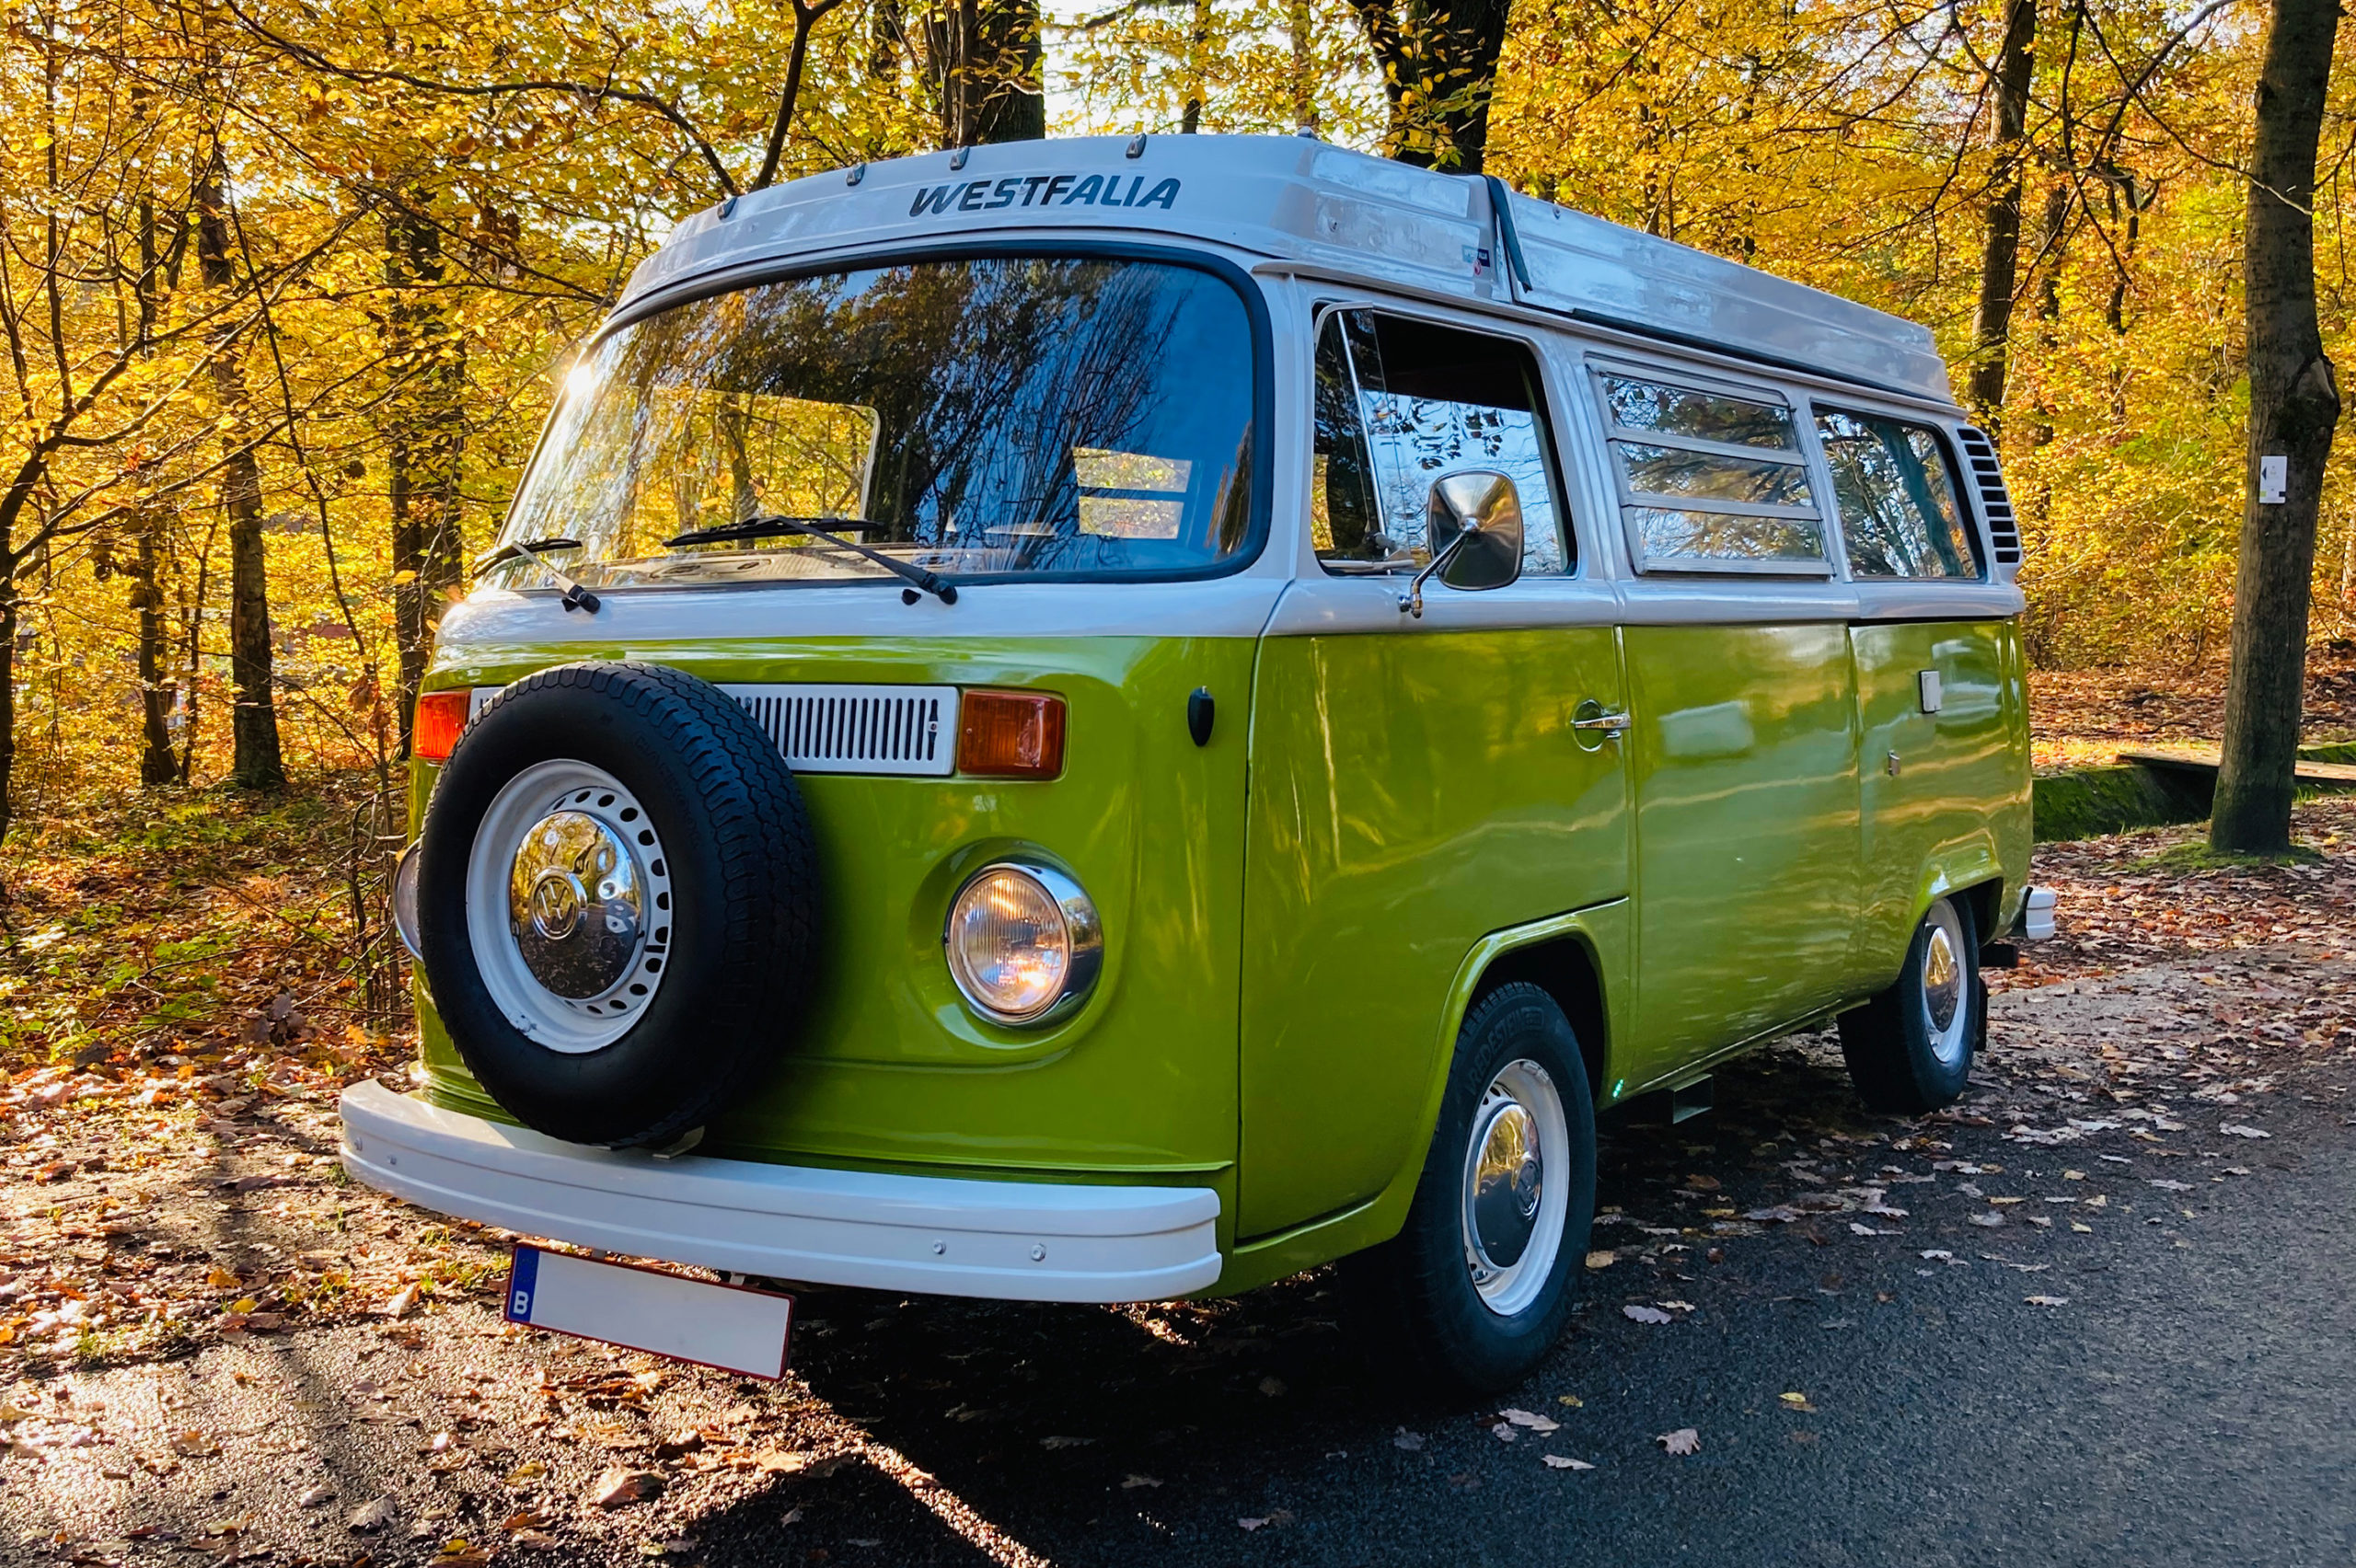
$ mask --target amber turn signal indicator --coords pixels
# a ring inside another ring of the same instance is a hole
[[[417,758],[437,764],[448,758],[468,721],[471,693],[465,689],[426,693],[419,698],[414,720],[412,750]]]
[[[972,776],[1020,778],[1051,778],[1059,775],[1063,765],[1066,721],[1065,700],[1054,694],[1022,691],[967,690],[962,697],[957,758],[958,771]]]

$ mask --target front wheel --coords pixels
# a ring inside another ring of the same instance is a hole
[[[1405,1366],[1425,1383],[1447,1392],[1485,1394],[1513,1387],[1533,1371],[1558,1337],[1574,1304],[1572,1284],[1586,1250],[1595,1195],[1594,1114],[1578,1043],[1558,1005],[1537,986],[1514,982],[1478,1001],[1462,1024],[1437,1128],[1405,1226],[1392,1240],[1342,1261],[1342,1282],[1364,1348],[1387,1373]]]
[[[1898,980],[1865,1004],[1839,1017],[1839,1032],[1845,1061],[1859,1096],[1875,1111],[1917,1115],[1952,1104],[1964,1092],[1985,1012],[1985,995],[1980,976],[1970,913],[1953,898],[1934,899],[1918,926]]]

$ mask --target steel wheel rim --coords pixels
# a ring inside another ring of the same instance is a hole
[[[542,761],[514,776],[493,799],[476,833],[467,870],[466,904],[470,949],[484,986],[507,1021],[537,1044],[560,1054],[580,1055],[601,1049],[626,1034],[652,1003],[668,967],[672,915],[670,868],[663,846],[643,804],[610,773],[574,759]]]
[[[1494,1077],[1475,1111],[1462,1164],[1460,1209],[1465,1262],[1469,1276],[1484,1306],[1502,1318],[1528,1309],[1542,1295],[1560,1253],[1571,1179],[1568,1125],[1561,1094],[1546,1069],[1526,1057],[1505,1065]]]
[[[1969,1015],[1964,937],[1960,918],[1951,903],[1943,899],[1934,905],[1928,915],[1919,975],[1925,1031],[1934,1059],[1950,1068],[1961,1063],[1968,1053]]]

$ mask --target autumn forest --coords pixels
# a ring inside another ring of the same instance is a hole
[[[2105,0],[1542,0],[1457,6],[1136,0],[1102,10],[886,0],[755,0],[713,6],[240,0],[29,0],[0,39],[0,315],[8,352],[0,568],[0,825],[121,792],[392,773],[436,614],[495,527],[569,355],[675,218],[767,181],[933,147],[1057,133],[1297,131],[1450,168],[1486,170],[1526,190],[1923,320],[1937,331],[1963,399],[1999,437],[2025,525],[2028,645],[2039,668],[2201,669],[2224,659],[2244,497],[2246,194],[2267,11],[2253,0],[2159,5]],[[2321,333],[2327,352],[2345,336],[2356,83],[2344,48],[2324,107],[2313,215]],[[2323,489],[2313,575],[2315,638],[2356,631],[2356,455],[2341,443]]]

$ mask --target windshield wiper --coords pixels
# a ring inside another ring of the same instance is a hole
[[[476,576],[513,559],[531,558],[545,571],[560,593],[560,604],[569,612],[576,609],[594,614],[602,606],[599,597],[540,558],[546,553],[583,548],[579,540],[562,537],[546,537],[538,539],[514,542],[495,548],[477,558],[472,567]]]
[[[813,537],[868,559],[912,584],[914,588],[903,591],[904,603],[917,603],[916,589],[935,595],[945,605],[953,605],[959,596],[957,587],[929,571],[842,537],[817,525],[821,521],[871,526],[863,518],[808,518],[781,515],[761,515],[730,524],[689,530],[663,541],[666,548],[740,541],[786,535]]]

